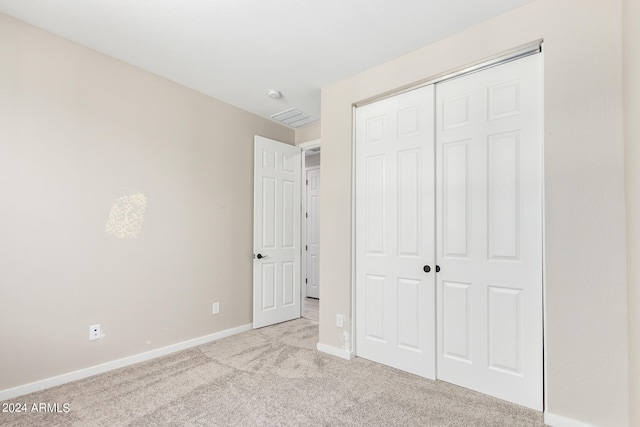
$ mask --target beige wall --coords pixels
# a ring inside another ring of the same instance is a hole
[[[323,89],[322,94],[322,193],[323,207],[320,224],[322,241],[320,345],[343,349],[352,342],[350,323],[338,329],[333,320],[338,312],[352,318],[351,208],[352,152],[352,105],[480,61],[537,40],[544,39],[545,181],[546,357],[546,410],[552,417],[605,426],[623,426],[628,424],[626,296],[625,259],[625,218],[623,160],[621,0],[538,0],[533,3]]]
[[[298,145],[302,143],[315,140],[320,138],[320,122],[315,122],[315,123],[296,129],[295,134],[295,144]]]
[[[625,166],[627,229],[628,316],[629,335],[629,374],[630,384],[629,401],[635,403],[630,405],[630,426],[640,426],[640,370],[640,261],[640,202],[640,25],[640,3],[636,0],[623,0],[623,12],[624,80]]]
[[[0,390],[251,323],[252,275],[253,134],[294,143],[293,131],[178,85],[0,14],[0,283]],[[104,232],[113,199],[138,190],[148,198],[143,227],[137,239],[119,240]],[[101,323],[106,337],[96,343],[88,340],[89,324]],[[211,304],[220,301],[220,315],[211,315]]]

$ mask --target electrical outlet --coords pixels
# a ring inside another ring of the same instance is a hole
[[[95,325],[91,325],[90,327],[89,340],[96,340],[101,338],[101,327],[100,323]]]
[[[336,317],[336,326],[342,328],[344,325],[344,315],[340,314],[337,314]]]
[[[220,310],[220,306],[219,302],[214,302],[212,306],[212,314],[219,314]]]

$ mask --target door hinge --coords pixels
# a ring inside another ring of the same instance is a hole
[[[305,250],[308,251],[308,245],[305,245]]]
[[[310,184],[309,183],[308,179],[306,179],[306,185]]]
[[[305,218],[308,218],[308,214],[309,213],[305,212]]]
[[[306,277],[305,282],[306,285],[308,283],[308,279]]]

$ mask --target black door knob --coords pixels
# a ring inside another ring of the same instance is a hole
[[[440,272],[440,266],[436,265],[436,273]]]
[[[258,253],[256,257],[259,259],[262,259],[263,257],[263,255],[259,253]]]
[[[431,271],[431,267],[429,265],[425,265],[423,268],[423,269],[425,273],[429,273]]]

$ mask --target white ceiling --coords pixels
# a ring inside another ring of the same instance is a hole
[[[521,6],[534,0],[79,0],[0,0],[0,11],[86,46],[266,118],[291,107],[320,118],[320,92],[321,88],[500,14]],[[265,96],[269,88],[281,90],[283,98],[275,100]]]

